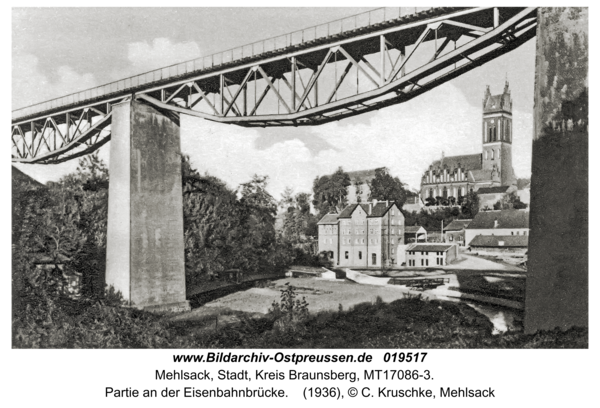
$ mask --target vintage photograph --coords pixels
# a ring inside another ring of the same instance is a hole
[[[584,7],[481,7],[287,8],[12,8],[12,349],[76,349],[165,348],[188,349],[374,349],[589,348],[588,241],[588,8]]]

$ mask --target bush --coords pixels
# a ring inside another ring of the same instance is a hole
[[[287,287],[281,291],[281,299],[279,303],[273,301],[269,314],[275,321],[274,328],[277,334],[291,336],[304,333],[304,322],[309,318],[308,305],[304,296],[301,300],[297,299],[297,295],[294,286],[286,283]]]

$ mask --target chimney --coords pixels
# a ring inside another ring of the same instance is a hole
[[[368,204],[369,211],[369,215],[373,214],[372,213],[372,210],[373,204],[371,203]]]
[[[388,201],[387,199],[386,202],[386,208],[389,206]]]

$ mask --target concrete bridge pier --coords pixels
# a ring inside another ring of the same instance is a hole
[[[580,7],[562,8],[538,8],[534,111],[534,123],[531,194],[529,255],[525,307],[525,332],[529,333],[556,328],[567,329],[574,326],[587,327],[589,318],[588,311],[588,70],[588,9]]]
[[[114,105],[113,112],[110,154],[110,171],[107,248],[106,282],[120,292],[130,306],[152,310],[190,310],[186,297],[184,258],[182,191],[181,180],[180,129],[178,116],[161,112],[151,106],[133,100]]]

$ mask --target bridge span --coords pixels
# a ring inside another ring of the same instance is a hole
[[[163,110],[194,116],[221,123],[249,127],[312,126],[342,119],[407,101],[514,49],[535,36],[536,8],[475,8],[439,7],[435,8],[384,8],[198,59],[181,63],[17,110],[12,112],[13,161],[25,163],[57,163],[90,153],[111,139],[111,105],[130,99],[141,100]]]
[[[221,123],[249,127],[314,126],[405,102],[512,50],[537,35],[529,257],[525,312],[525,331],[588,326],[588,8],[474,7],[442,7],[434,8],[384,8],[164,68],[11,112],[12,162],[53,164],[88,154],[111,140],[106,282],[123,293],[131,306],[180,310],[188,307],[185,285],[179,114],[185,114]]]

